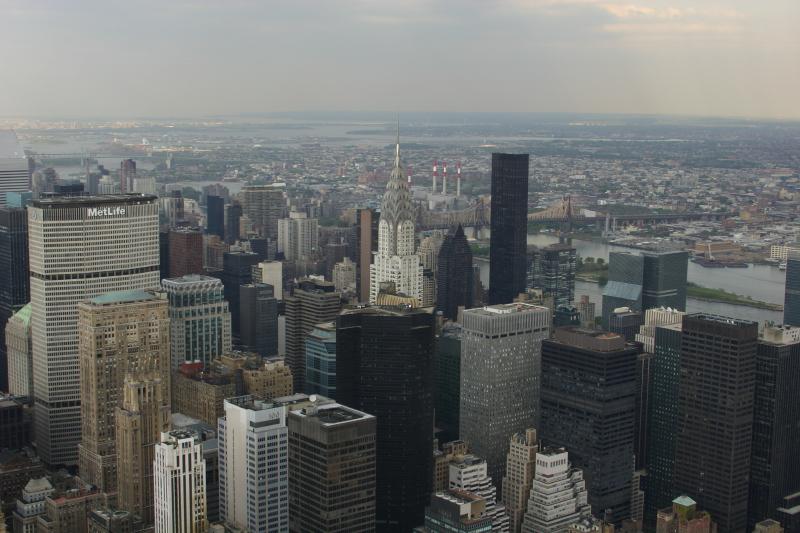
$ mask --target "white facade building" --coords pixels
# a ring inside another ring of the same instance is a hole
[[[551,314],[549,308],[521,303],[488,306],[464,311],[461,350],[461,367],[460,438],[470,443],[471,451],[487,460],[490,477],[501,481],[505,473],[507,444],[512,435],[538,425],[539,415],[541,368],[541,343],[550,336]]]
[[[644,324],[640,326],[639,333],[636,334],[635,341],[643,343],[643,351],[647,353],[654,353],[655,333],[656,328],[676,324],[680,325],[685,313],[676,309],[662,307],[645,310]]]
[[[373,262],[370,266],[370,303],[376,304],[381,282],[393,282],[397,293],[401,293],[423,302],[423,267],[418,256],[415,252],[415,213],[408,184],[404,178],[400,161],[399,142],[398,138],[394,165],[382,201],[378,232],[378,251],[373,253]]]
[[[289,533],[288,438],[287,407],[259,401],[247,396],[225,400],[225,416],[218,420],[219,488],[220,517],[227,525],[246,529],[252,533]]]
[[[46,498],[54,492],[54,488],[50,482],[45,476],[41,478],[33,478],[29,480],[22,491],[21,498],[16,500],[16,506],[12,515],[13,531],[16,533],[36,533],[37,529],[37,517],[44,514],[46,509]]]
[[[6,192],[16,192],[27,191],[31,189],[31,177],[28,164],[28,160],[20,144],[14,131],[10,130],[0,130],[0,208],[6,207]]]
[[[158,207],[154,196],[119,195],[114,196],[60,197],[36,200],[28,207],[31,286],[31,322],[33,375],[35,410],[35,433],[38,452],[45,462],[52,465],[77,463],[77,446],[80,441],[81,419],[78,344],[78,302],[110,292],[138,289],[158,289],[159,283]]]
[[[522,533],[563,533],[569,530],[569,526],[591,515],[591,507],[588,503],[588,496],[582,470],[571,468],[567,451],[562,448],[545,450],[537,454],[535,473],[526,514],[523,520]]]
[[[278,252],[282,252],[287,260],[293,261],[311,258],[317,253],[319,247],[318,240],[319,232],[317,219],[309,219],[305,213],[292,211],[287,218],[278,220],[278,241],[277,246]]]
[[[488,474],[486,461],[474,455],[459,456],[450,462],[449,469],[449,489],[460,489],[478,495],[486,501],[486,514],[492,517],[492,532],[499,532],[506,533],[510,531],[510,520],[505,507],[497,503],[497,490]]]
[[[347,257],[345,257],[344,260],[334,265],[332,275],[333,281],[336,291],[344,293],[349,292],[354,293],[356,289],[356,264]]]
[[[12,395],[28,397],[32,402],[33,386],[32,357],[32,339],[30,322],[31,314],[31,306],[29,302],[13,315],[6,324],[6,349],[8,365],[8,373],[9,391]]]
[[[206,491],[206,464],[201,443],[196,434],[190,431],[179,430],[161,433],[161,442],[155,446],[153,469],[155,506],[155,533],[203,533],[208,530]]]
[[[274,297],[279,301],[283,301],[283,263],[280,261],[265,261],[257,264],[257,269],[258,275],[254,275],[254,283],[258,282],[272,285],[274,289]]]

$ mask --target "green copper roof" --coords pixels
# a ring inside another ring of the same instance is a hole
[[[26,327],[29,325],[31,316],[31,305],[29,302],[13,315],[20,320],[22,320]]]
[[[673,503],[685,507],[690,507],[696,505],[696,502],[691,498],[685,495],[677,497],[673,500]]]
[[[155,299],[155,296],[151,293],[141,289],[134,289],[136,290],[119,291],[107,293],[90,299],[91,303],[100,305],[107,304],[121,303],[143,301]]]

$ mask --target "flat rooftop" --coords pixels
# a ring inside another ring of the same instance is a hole
[[[152,292],[141,289],[133,289],[135,290],[118,291],[108,293],[89,299],[89,303],[96,305],[104,305],[126,303],[155,300],[159,298]]]
[[[33,200],[31,206],[44,209],[62,207],[93,207],[104,204],[125,204],[134,205],[144,203],[151,203],[157,201],[157,196],[144,194],[115,194],[111,195],[96,195],[74,196],[54,196]]]
[[[487,316],[494,316],[533,311],[547,310],[547,308],[541,306],[519,302],[517,303],[500,304],[465,310],[465,313]]]

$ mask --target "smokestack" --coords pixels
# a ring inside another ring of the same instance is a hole
[[[442,194],[445,195],[447,194],[447,163],[443,161],[443,168],[442,189]]]
[[[461,161],[457,162],[457,185],[456,196],[460,198],[461,192]]]
[[[437,186],[438,168],[438,161],[434,161],[433,167],[432,184],[432,191],[435,195]]]

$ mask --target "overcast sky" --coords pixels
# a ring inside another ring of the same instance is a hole
[[[471,0],[229,0],[207,1],[153,0],[0,0],[0,116],[83,117],[183,117],[249,112],[312,110],[460,111],[543,111],[637,113],[800,118],[800,0]]]

